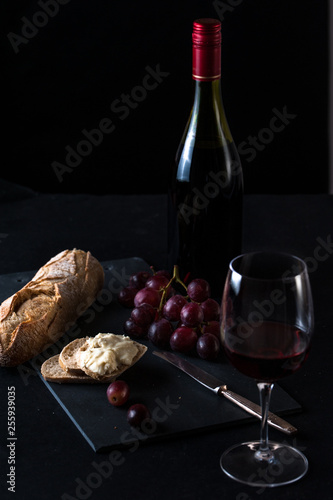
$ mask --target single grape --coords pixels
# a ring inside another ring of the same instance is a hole
[[[211,298],[209,298],[200,304],[204,313],[204,321],[218,321],[219,319],[220,311],[220,307],[217,301]]]
[[[204,314],[202,309],[200,305],[195,302],[190,302],[185,304],[181,310],[180,317],[182,323],[187,326],[191,327],[195,327],[202,323],[204,318]]]
[[[163,315],[167,320],[172,321],[179,321],[180,319],[180,314],[181,310],[183,307],[187,302],[186,298],[179,294],[177,294],[168,299],[163,308]]]
[[[186,327],[180,327],[175,330],[172,335],[170,339],[170,345],[172,350],[181,352],[185,353],[189,352],[195,348],[198,338],[196,332],[192,328]]]
[[[141,326],[136,323],[135,322],[132,318],[129,318],[125,323],[123,328],[125,333],[130,336],[140,338],[145,337],[147,333],[147,326]]]
[[[145,287],[138,291],[134,299],[134,306],[138,308],[141,304],[146,303],[150,305],[155,308],[159,306],[161,298],[160,292],[151,288],[147,288]]]
[[[118,296],[118,300],[121,305],[125,307],[130,308],[134,307],[134,300],[136,295],[138,291],[138,289],[131,287],[124,287],[120,292]]]
[[[203,334],[205,333],[209,333],[214,335],[219,341],[220,343],[220,323],[217,321],[210,321],[210,322],[203,326],[202,330]]]
[[[145,287],[146,282],[151,276],[150,272],[144,271],[140,271],[140,272],[133,274],[130,278],[129,283],[129,287],[131,287],[135,288],[139,290]]]
[[[158,291],[162,294],[163,290],[166,288],[169,283],[170,280],[163,275],[158,275],[156,274],[147,280],[146,286],[147,288],[151,288]],[[167,289],[166,293],[166,297],[168,298],[174,294],[174,290],[170,285]]]
[[[150,325],[154,319],[155,318],[156,310],[154,307],[149,304],[145,303],[143,303],[138,307],[134,308],[131,313],[131,317],[137,325],[144,327]]]
[[[172,277],[170,273],[168,272],[170,271],[164,270],[160,270],[156,272],[156,275],[160,275],[165,276],[168,280],[169,281],[170,281]]]
[[[172,324],[164,318],[161,318],[151,324],[148,330],[148,339],[155,345],[161,349],[169,348],[170,343],[170,338],[173,332]]]
[[[187,291],[188,295],[190,299],[196,302],[201,303],[208,299],[209,298],[211,293],[209,284],[206,280],[202,279],[194,279],[188,284]]]
[[[129,408],[129,409],[127,413],[127,420],[130,425],[134,427],[140,427],[145,420],[150,420],[151,416],[149,411],[147,407],[143,404],[138,403],[133,405]]]
[[[218,340],[214,334],[206,333],[199,337],[196,345],[196,349],[199,356],[203,359],[212,361],[216,359],[220,351],[220,344]]]
[[[168,278],[162,275],[159,275],[155,274],[157,275],[152,276],[147,280],[146,285],[147,288],[151,288],[155,290],[160,291],[164,289],[168,284],[169,282]]]
[[[109,385],[106,392],[108,401],[114,406],[120,406],[126,403],[128,399],[130,391],[128,384],[124,381],[120,380],[116,380]]]

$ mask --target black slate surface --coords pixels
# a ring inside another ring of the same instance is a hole
[[[131,389],[131,395],[126,405],[118,408],[111,406],[106,399],[107,384],[96,385],[56,384],[47,382],[40,376],[41,379],[93,449],[98,452],[104,452],[114,448],[128,447],[132,451],[141,443],[170,438],[190,433],[196,433],[232,425],[242,424],[255,419],[225,399],[202,387],[185,374],[152,354],[155,348],[149,341],[139,340],[148,346],[148,351],[138,363],[122,375],[122,379],[127,381]],[[116,298],[121,287],[125,286],[131,273],[150,268],[141,258],[131,258],[104,262],[105,284],[99,299],[81,316],[74,327],[46,351],[30,362],[40,375],[40,366],[45,359],[58,352],[75,337],[110,332],[122,334],[124,321],[128,318],[130,311],[120,306]],[[224,361],[212,363],[200,359],[194,356],[186,356],[189,360],[217,377],[231,389],[259,403],[258,392],[254,381],[240,374]],[[137,402],[142,402],[148,406],[154,419],[153,425],[142,432],[131,428],[126,420],[127,407]],[[0,302],[12,294],[30,280],[35,272],[23,272],[0,276]],[[300,405],[276,384],[272,394],[271,410],[281,415],[285,415],[301,410]]]

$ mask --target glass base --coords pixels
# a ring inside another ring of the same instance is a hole
[[[274,487],[289,484],[298,480],[304,476],[308,469],[308,462],[305,456],[296,449],[288,445],[271,442],[269,442],[269,452],[260,459],[259,444],[258,440],[253,442],[248,442],[233,446],[224,452],[220,460],[220,465],[222,469],[228,476],[237,481],[249,485],[263,488],[270,487]]]

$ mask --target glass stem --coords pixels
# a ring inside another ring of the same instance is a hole
[[[270,450],[268,440],[268,424],[267,420],[268,416],[270,399],[272,390],[274,385],[273,383],[265,383],[261,382],[257,384],[260,395],[260,400],[262,412],[262,415],[260,431],[260,444],[258,449],[255,455],[257,460],[268,462],[273,461],[274,457],[273,452]]]

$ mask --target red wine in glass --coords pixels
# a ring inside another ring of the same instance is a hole
[[[307,458],[298,450],[288,444],[269,441],[267,419],[270,397],[274,382],[297,371],[307,358],[314,326],[312,296],[306,264],[299,258],[285,253],[269,252],[257,252],[240,255],[230,262],[222,300],[221,340],[227,357],[232,365],[240,372],[256,380],[259,390],[262,409],[262,415],[259,441],[252,441],[233,446],[224,452],[220,461],[221,468],[231,478],[245,484],[261,487],[272,487],[289,484],[303,477],[308,468]]]
[[[225,353],[233,366],[246,375],[260,381],[275,381],[283,377],[290,375],[299,369],[306,359],[309,351],[308,334],[299,328],[278,322],[264,321],[259,325],[254,327],[247,323],[233,328],[226,334],[226,338],[224,346]],[[238,334],[243,331],[252,332],[247,338],[243,338]]]

